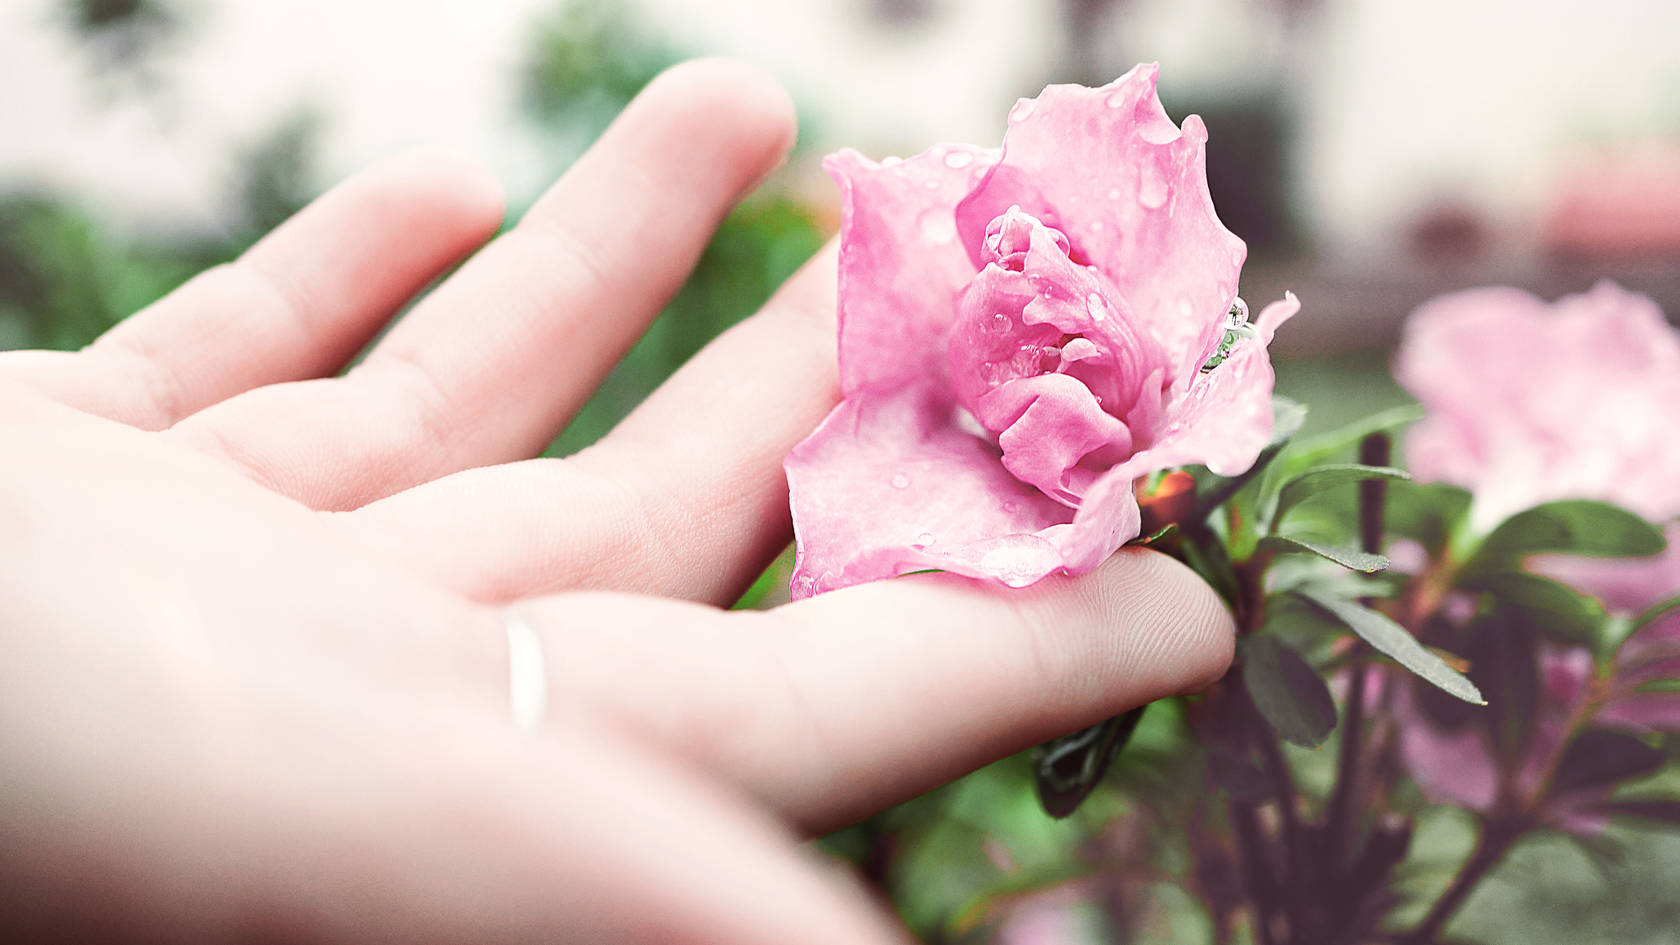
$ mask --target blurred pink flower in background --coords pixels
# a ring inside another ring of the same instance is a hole
[[[1527,567],[1597,598],[1613,613],[1630,616],[1680,592],[1680,438],[1672,435],[1672,405],[1680,401],[1680,337],[1650,300],[1604,281],[1588,292],[1547,304],[1520,290],[1490,287],[1444,296],[1422,306],[1409,322],[1396,362],[1396,377],[1424,404],[1428,415],[1409,432],[1407,462],[1417,479],[1451,482],[1473,491],[1476,524],[1484,531],[1511,513],[1551,500],[1584,499],[1614,502],[1668,527],[1669,548],[1646,559],[1596,559],[1547,554],[1529,559]],[[1584,728],[1641,733],[1680,730],[1680,693],[1640,691],[1647,682],[1680,676],[1680,611],[1644,626],[1616,650],[1603,680],[1596,680],[1593,655],[1584,648],[1541,642],[1536,654],[1540,691],[1517,756],[1499,761],[1493,717],[1449,731],[1429,723],[1414,705],[1417,693],[1402,693],[1403,751],[1409,769],[1429,797],[1487,814],[1502,802],[1523,804],[1555,776],[1569,783],[1565,772],[1553,772],[1569,739]],[[1607,818],[1594,808],[1608,798],[1614,784],[1596,783],[1556,793],[1545,814],[1552,825],[1581,834],[1601,829]]]
[[[1155,97],[1156,67],[1142,65],[1106,87],[1054,86],[1014,107],[1002,150],[940,145],[910,159],[873,162],[847,149],[826,162],[842,188],[839,357],[843,402],[786,461],[799,554],[791,592],[795,598],[916,570],[935,568],[1021,587],[1057,571],[1088,572],[1140,530],[1134,478],[1194,462],[1226,475],[1246,470],[1270,436],[1273,375],[1265,348],[1275,327],[1299,308],[1293,297],[1267,308],[1251,326],[1235,293],[1246,247],[1217,220],[1207,185],[1204,160],[1205,128],[1194,115],[1176,127]]]
[[[1443,296],[1421,306],[1407,322],[1394,374],[1429,412],[1405,440],[1406,463],[1417,479],[1458,484],[1475,493],[1477,523],[1485,527],[1520,509],[1560,498],[1590,498],[1618,503],[1656,522],[1680,516],[1680,438],[1673,434],[1673,405],[1680,402],[1680,339],[1653,301],[1603,281],[1588,292],[1565,297],[1550,305],[1521,290],[1500,287],[1476,289]]]

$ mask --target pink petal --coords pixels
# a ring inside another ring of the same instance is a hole
[[[1680,439],[1671,435],[1671,405],[1680,399],[1680,338],[1649,300],[1604,281],[1585,294],[1567,297],[1550,306],[1516,289],[1478,289],[1441,297],[1420,308],[1408,321],[1394,374],[1428,409],[1428,418],[1413,427],[1406,442],[1408,465],[1420,478],[1453,482],[1477,492],[1477,518],[1489,524],[1514,511],[1557,498],[1588,498],[1616,502],[1657,521],[1680,515]]]
[[[1049,374],[1015,380],[994,389],[981,399],[979,416],[985,428],[1003,428],[997,443],[1003,452],[1002,463],[1017,479],[1035,486],[1049,496],[1077,509],[1082,496],[1099,476],[1128,454],[1133,441],[1124,423],[1103,411],[1088,388],[1081,382],[1064,374]]]
[[[902,161],[877,163],[848,148],[830,156],[824,163],[842,191],[841,251],[839,265],[839,357],[842,392],[847,393],[865,386],[893,386],[915,378],[944,378],[944,341],[955,312],[958,295],[977,269],[958,240],[954,208],[997,159],[997,150],[947,144]]]
[[[997,449],[977,431],[964,428],[966,415],[941,388],[923,382],[884,392],[865,390],[848,397],[786,460],[794,522],[799,545],[793,584],[795,598],[923,569],[939,569],[1023,587],[1065,566],[1055,540],[1072,516],[1072,511],[1016,479],[1001,464]]]
[[[1292,293],[1268,306],[1253,323],[1254,337],[1243,341],[1230,357],[1207,373],[1196,373],[1185,392],[1166,408],[1165,422],[1157,439],[1126,463],[1123,474],[1133,478],[1177,466],[1201,463],[1218,475],[1237,475],[1250,467],[1271,437],[1271,397],[1275,378],[1266,349],[1277,327],[1298,311],[1300,304]]]
[[[1234,298],[1246,247],[1217,218],[1206,182],[1204,151],[1207,131],[1196,116],[1187,117],[1182,131],[1169,119],[1156,96],[1156,65],[1143,65],[1103,88],[1062,85],[1049,87],[1036,99],[1020,101],[1012,113],[1001,160],[957,213],[961,242],[979,269],[981,239],[989,222],[1015,205],[1066,234],[1074,246],[1074,261],[1096,265],[1117,288],[1142,329],[1165,347],[1172,368],[1168,376],[1173,382],[1188,382],[1219,335],[1224,314]]]

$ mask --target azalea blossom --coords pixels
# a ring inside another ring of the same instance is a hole
[[[1248,469],[1270,436],[1273,376],[1266,349],[1274,329],[1299,307],[1292,295],[1249,322],[1236,288],[1246,248],[1215,215],[1205,176],[1205,128],[1195,115],[1175,126],[1156,97],[1156,67],[1148,64],[1101,88],[1054,86],[1015,105],[1001,150],[944,144],[907,160],[872,161],[848,149],[826,160],[843,196],[839,288],[839,364],[843,402],[786,460],[799,553],[792,590],[794,598],[918,570],[938,569],[1023,587],[1055,572],[1086,573],[1140,531],[1134,479],[1172,467],[1199,462],[1226,476]]]
[[[1427,417],[1411,429],[1405,444],[1408,467],[1418,479],[1451,482],[1474,492],[1477,523],[1488,527],[1515,511],[1556,499],[1589,498],[1615,502],[1658,522],[1680,516],[1680,438],[1673,435],[1672,406],[1680,400],[1680,338],[1652,301],[1603,281],[1586,293],[1564,297],[1551,305],[1515,288],[1482,288],[1443,296],[1425,304],[1407,320],[1394,375],[1427,409]]]
[[[1650,300],[1604,281],[1585,294],[1565,297],[1552,306],[1516,289],[1488,288],[1446,295],[1427,304],[1410,318],[1396,362],[1396,377],[1426,406],[1426,417],[1408,433],[1407,463],[1418,479],[1448,481],[1473,490],[1477,523],[1484,530],[1519,509],[1558,499],[1610,500],[1668,526],[1669,550],[1645,559],[1590,559],[1557,555],[1535,556],[1526,566],[1596,597],[1613,613],[1630,616],[1680,591],[1680,440],[1671,435],[1669,413],[1680,392],[1680,337]],[[1396,713],[1408,718],[1401,743],[1408,769],[1429,797],[1486,813],[1501,803],[1530,802],[1546,782],[1578,727],[1641,733],[1680,731],[1680,693],[1645,690],[1646,684],[1680,675],[1680,612],[1643,627],[1619,647],[1601,676],[1585,648],[1541,642],[1536,653],[1541,691],[1518,756],[1499,762],[1492,717],[1448,730],[1432,724],[1413,705],[1417,695],[1403,692]],[[1599,784],[1548,799],[1545,816],[1557,828],[1585,834],[1601,830],[1608,818],[1599,808],[1614,786]]]

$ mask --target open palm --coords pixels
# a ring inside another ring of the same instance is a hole
[[[892,925],[800,850],[798,837],[855,819],[1006,753],[1216,677],[1230,656],[1229,624],[1215,597],[1169,559],[1125,551],[1091,576],[1009,593],[936,574],[858,587],[758,614],[722,611],[789,539],[781,457],[834,403],[833,256],[821,253],[758,314],[711,344],[598,445],[567,459],[534,459],[682,282],[721,216],[781,158],[793,131],[786,97],[758,72],[722,62],[695,62],[661,76],[516,227],[479,250],[501,221],[498,189],[472,164],[439,154],[404,158],[351,178],[232,263],[207,272],[78,353],[0,353],[0,588],[0,888],[9,899],[0,926],[30,938],[833,943],[893,940]],[[549,713],[534,732],[509,720],[506,618],[512,612],[539,633],[547,661]],[[409,299],[470,253],[350,370],[343,370]]]

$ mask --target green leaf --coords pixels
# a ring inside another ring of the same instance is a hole
[[[1385,525],[1389,536],[1413,538],[1433,554],[1445,548],[1468,515],[1473,498],[1467,490],[1445,483],[1419,483],[1413,481],[1391,483],[1385,504]]]
[[[1680,801],[1661,799],[1629,799],[1608,802],[1600,806],[1601,810],[1613,816],[1632,817],[1659,822],[1680,827]]]
[[[1285,535],[1272,535],[1262,539],[1258,546],[1262,549],[1270,549],[1276,553],[1288,553],[1305,552],[1317,555],[1349,569],[1365,573],[1375,573],[1386,569],[1390,563],[1384,555],[1365,552],[1355,548],[1329,545],[1303,538]]]
[[[1337,719],[1335,704],[1323,679],[1301,656],[1278,641],[1266,636],[1248,636],[1239,645],[1241,678],[1255,706],[1281,738],[1300,747],[1315,749],[1322,745],[1336,725]]]
[[[1606,652],[1613,653],[1629,638],[1646,627],[1669,616],[1680,608],[1680,596],[1675,596],[1654,604],[1638,615],[1631,618],[1618,620],[1613,618],[1605,623],[1603,644]]]
[[[1311,469],[1285,483],[1279,493],[1272,519],[1274,529],[1295,505],[1325,490],[1370,479],[1408,480],[1412,477],[1405,471],[1394,467],[1353,464],[1332,464]]]
[[[1216,476],[1204,470],[1198,470],[1195,476],[1197,483],[1197,502],[1188,520],[1197,522],[1204,521],[1209,513],[1223,503],[1264,470],[1284,449],[1299,430],[1305,419],[1307,407],[1285,397],[1273,396],[1272,401],[1273,428],[1271,438],[1248,470],[1234,477]]]
[[[1598,789],[1651,774],[1662,767],[1667,760],[1664,752],[1629,734],[1598,729],[1588,729],[1576,737],[1565,749],[1557,764],[1557,771],[1550,788],[1554,796],[1578,790]]]
[[[1518,609],[1539,631],[1564,642],[1585,645],[1599,652],[1606,644],[1606,631],[1610,616],[1599,601],[1552,579],[1521,571],[1501,571],[1470,575],[1459,584],[1461,588],[1482,592],[1492,596],[1495,608]]]
[[[1034,778],[1042,808],[1052,817],[1060,819],[1071,815],[1096,787],[1111,763],[1130,738],[1147,708],[1146,704],[1098,724],[1046,743],[1034,751]]]
[[[1464,701],[1482,705],[1487,704],[1473,683],[1422,645],[1401,626],[1382,614],[1352,602],[1335,597],[1313,594],[1301,594],[1305,599],[1336,619],[1375,648],[1442,690]]]
[[[1273,474],[1281,478],[1292,478],[1314,467],[1319,466],[1339,456],[1351,455],[1362,439],[1373,433],[1392,431],[1421,419],[1423,411],[1419,405],[1410,404],[1382,411],[1326,433],[1300,439],[1290,446],[1274,466]]]
[[[1490,570],[1535,553],[1554,552],[1596,557],[1644,557],[1662,552],[1667,545],[1661,529],[1628,510],[1608,503],[1584,500],[1564,500],[1544,504],[1513,515],[1497,527],[1483,542],[1469,568],[1473,570]]]

